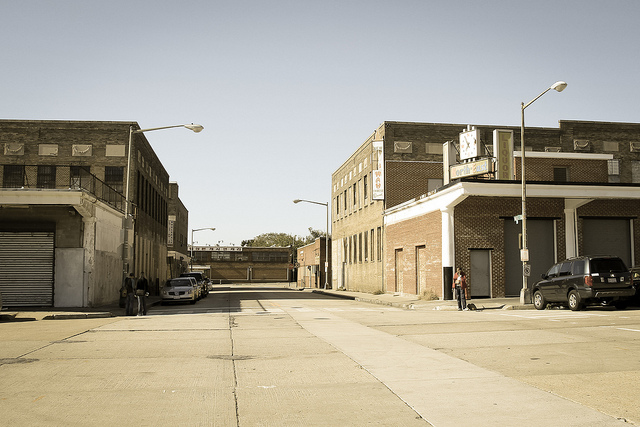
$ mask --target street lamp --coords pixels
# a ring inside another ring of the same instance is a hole
[[[191,247],[190,266],[190,270],[192,270],[193,264],[194,243],[194,239],[193,235],[195,231],[209,230],[214,231],[215,229],[216,228],[206,227],[205,228],[193,229],[191,231]]]
[[[302,202],[310,203],[325,206],[326,208],[326,226],[325,249],[325,276],[324,289],[326,290],[328,287],[329,255],[329,203],[327,202],[324,203],[322,202],[313,201],[301,199],[296,199],[292,202],[296,204]]]
[[[523,270],[523,278],[522,287],[520,295],[520,304],[531,304],[531,297],[527,282],[527,278],[530,273],[530,268],[527,263],[529,260],[529,254],[527,245],[526,212],[526,192],[525,169],[525,117],[524,113],[526,108],[550,90],[555,90],[560,93],[566,88],[567,83],[563,81],[558,81],[552,85],[528,103],[521,102],[521,174],[522,196],[522,243],[521,258]]]
[[[133,134],[173,128],[183,127],[197,133],[201,132],[205,128],[201,125],[191,123],[193,124],[185,124],[143,129],[134,129],[133,125],[130,126],[129,131],[128,149],[127,168],[125,196],[125,207],[124,212],[125,226],[125,230],[123,238],[123,273],[126,277],[129,269],[127,263],[129,259],[128,240],[129,229],[128,225],[129,215],[129,207],[130,203],[129,194],[130,181],[131,157]]]

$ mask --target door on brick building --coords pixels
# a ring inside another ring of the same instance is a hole
[[[529,250],[531,273],[528,279],[528,287],[540,280],[541,274],[546,272],[556,261],[555,240],[555,227],[553,219],[537,219],[527,219],[527,246]],[[506,219],[504,231],[505,269],[505,296],[519,296],[522,288],[523,267],[520,258],[519,236],[522,230],[522,223],[516,224],[512,219]]]
[[[491,297],[491,250],[475,249],[470,251],[470,271],[468,277],[468,284],[470,292],[470,296],[473,298],[482,297]]]
[[[591,218],[584,218],[582,222],[583,248],[583,255],[590,255],[599,254],[614,255],[620,257],[625,263],[629,267],[633,266],[631,260],[631,219]]]
[[[395,249],[395,287],[394,292],[403,292],[403,278],[404,272],[403,253],[403,249]]]
[[[425,246],[417,246],[416,249],[416,295],[422,295],[426,290],[426,281],[427,273],[426,275],[427,261],[427,252]]]

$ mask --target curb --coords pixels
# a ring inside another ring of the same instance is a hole
[[[111,312],[96,312],[94,313],[65,313],[48,315],[43,317],[42,320],[62,320],[81,319],[104,318],[115,317]]]
[[[358,297],[357,297],[350,295],[333,293],[325,292],[322,290],[312,289],[311,292],[334,297],[339,298],[353,300],[359,301]]]
[[[400,308],[408,310],[426,310],[449,311],[458,311],[455,301],[450,304],[429,305],[414,301],[399,302],[389,301],[385,301],[380,299],[346,294],[341,294],[337,292],[327,292],[321,289],[311,289],[311,292],[328,296],[372,304],[383,305]],[[481,305],[474,303],[477,307],[474,311],[493,310],[529,310],[534,308],[532,304],[528,305],[496,304],[488,306]]]

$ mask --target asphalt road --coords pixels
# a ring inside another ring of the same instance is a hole
[[[254,286],[220,288],[195,305],[152,306],[148,316],[0,323],[0,411],[5,425],[22,426],[150,425],[227,426],[352,426],[375,425],[398,426],[426,425],[443,426],[571,426],[640,425],[640,311],[593,308],[578,312],[563,310],[486,310],[473,312],[412,310],[369,304],[292,290]]]

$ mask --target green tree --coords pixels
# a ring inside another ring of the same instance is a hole
[[[257,247],[288,247],[294,244],[294,238],[292,235],[285,233],[263,233],[263,234],[256,236],[253,238],[248,240],[242,241],[242,246]]]
[[[317,238],[326,236],[326,232],[314,229],[309,226],[309,235],[305,236],[296,236],[286,233],[264,233],[254,237],[254,238],[242,241],[241,246],[250,247],[288,247],[292,246],[296,249],[311,243],[315,241]]]

